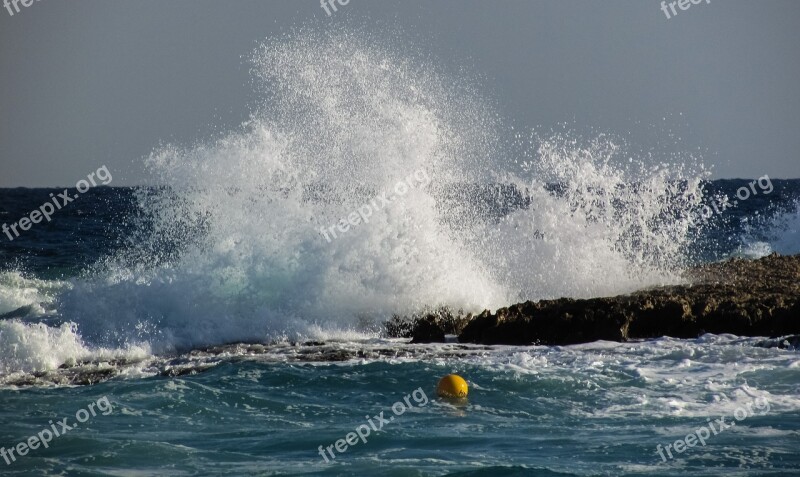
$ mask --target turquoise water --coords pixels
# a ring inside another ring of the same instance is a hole
[[[342,362],[304,362],[296,347],[280,346],[257,356],[185,356],[183,372],[197,372],[173,378],[155,375],[169,363],[130,364],[118,370],[126,376],[92,386],[1,389],[0,440],[6,448],[48,427],[48,421],[68,417],[73,424],[77,411],[107,396],[113,410],[107,416],[99,412],[84,424],[10,464],[1,466],[3,475],[410,475],[800,475],[800,358],[795,351],[752,347],[752,340],[707,336],[694,341],[664,340],[647,343],[602,343],[560,348],[533,347],[413,346],[377,341],[324,344],[351,354],[352,358]],[[664,462],[656,450],[723,416],[736,425]],[[462,402],[444,401],[433,396],[437,378],[451,372],[467,377],[471,386],[469,398]],[[348,448],[327,464],[318,452],[370,421],[378,429]],[[750,406],[751,412],[739,423],[734,414],[759,398],[769,406]],[[373,350],[395,348],[397,356],[373,356]],[[309,352],[322,344],[303,347]],[[383,424],[376,418],[383,411]]]

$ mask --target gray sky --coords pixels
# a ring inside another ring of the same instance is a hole
[[[656,141],[678,151],[701,151],[705,163],[714,165],[715,177],[800,177],[800,0],[713,0],[695,5],[668,20],[657,0],[352,0],[328,18],[317,0],[40,0],[12,15],[0,8],[0,187],[72,185],[104,163],[114,174],[114,185],[138,184],[143,178],[142,158],[162,142],[190,143],[210,133],[235,127],[247,116],[253,97],[247,63],[242,59],[262,40],[310,21],[400,25],[414,42],[423,39],[433,57],[464,64],[484,82],[487,96],[495,101],[503,117],[517,125],[549,129],[561,122],[620,135],[646,148]]]

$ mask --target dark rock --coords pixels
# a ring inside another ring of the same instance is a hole
[[[419,317],[412,316],[412,317],[396,315],[393,315],[391,319],[384,324],[386,336],[392,338],[411,338],[416,322]]]
[[[753,346],[767,348],[775,348],[791,350],[796,350],[800,349],[800,335],[795,335],[791,336],[788,336],[771,339],[763,340],[756,342]]]
[[[412,343],[445,342],[445,335],[459,335],[467,324],[472,318],[471,314],[464,314],[462,310],[454,313],[444,306],[440,308],[409,317],[393,316],[391,320],[386,323],[386,334],[390,337],[412,338]]]
[[[445,342],[445,333],[443,327],[437,321],[434,316],[431,315],[418,321],[412,332],[412,343],[420,343]]]
[[[459,335],[459,341],[468,343],[523,345],[535,344],[552,345],[566,345],[600,340],[621,341],[669,336],[677,338],[694,338],[706,333],[728,333],[744,336],[780,336],[800,333],[800,256],[784,257],[774,254],[755,261],[736,259],[726,262],[702,266],[688,271],[686,275],[688,284],[650,289],[623,296],[577,300],[565,298],[522,303],[497,310],[495,314],[485,311],[470,321]]]

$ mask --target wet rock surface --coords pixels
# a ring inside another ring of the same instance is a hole
[[[775,337],[800,333],[800,255],[785,257],[774,254],[758,260],[737,259],[698,267],[687,272],[687,284],[644,290],[628,295],[605,298],[530,301],[499,309],[494,313],[485,311],[472,319],[459,335],[459,342],[466,343],[524,345],[528,344],[561,345],[584,343],[600,340],[621,341],[662,337],[695,338],[706,333]],[[426,329],[428,335],[434,336],[436,332]]]
[[[468,323],[473,319],[472,314],[465,314],[460,310],[455,313],[446,308],[439,308],[434,310],[426,311],[419,315],[408,317],[395,316],[385,324],[386,335],[395,338],[411,338],[413,343],[440,343],[446,341],[446,335],[460,335]]]

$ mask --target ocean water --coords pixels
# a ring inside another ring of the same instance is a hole
[[[75,200],[18,235],[0,236],[0,474],[13,475],[800,475],[800,357],[795,350],[754,346],[760,339],[723,336],[556,347],[489,347],[457,344],[415,345],[382,334],[382,323],[394,314],[412,314],[436,306],[480,312],[528,299],[605,296],[681,281],[681,271],[689,265],[728,258],[800,253],[800,180],[764,177],[711,181],[700,157],[641,154],[628,138],[561,130],[521,132],[505,124],[477,83],[454,75],[423,55],[360,32],[301,31],[265,43],[250,55],[255,89],[262,95],[245,125],[190,145],[159,146],[144,162],[150,177],[140,188],[97,187],[84,192],[68,189]],[[65,189],[0,189],[0,223],[14,224]],[[454,371],[470,382],[469,398],[454,403],[434,396],[437,379]]]

